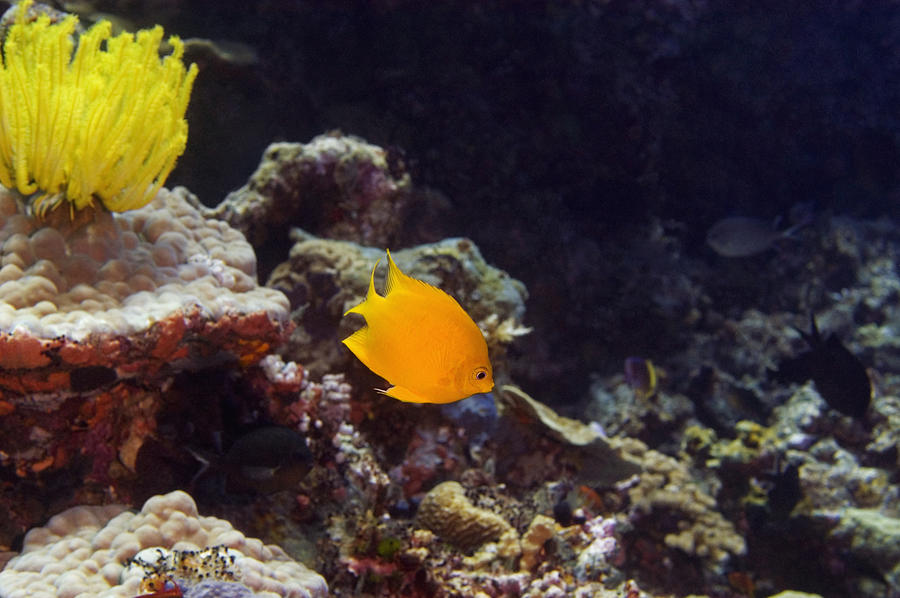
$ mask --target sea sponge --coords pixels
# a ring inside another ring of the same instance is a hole
[[[187,124],[184,116],[197,70],[196,64],[187,69],[182,62],[183,44],[177,37],[169,37],[172,53],[160,60],[159,49],[163,34],[161,27],[111,37],[111,23],[102,20],[74,41],[77,18],[71,15],[54,24],[45,14],[28,23],[26,17],[31,0],[20,2],[15,23],[11,26],[3,44],[3,61],[0,67],[0,183],[27,195],[40,192],[33,205],[39,215],[68,199],[74,209],[83,209],[98,200],[109,210],[120,211],[141,207],[153,199],[186,146]]]
[[[421,502],[417,514],[418,523],[436,534],[444,540],[467,552],[477,548],[488,541],[501,540],[504,545],[511,544],[505,540],[514,537],[518,539],[515,530],[506,520],[494,513],[474,506],[465,495],[462,485],[454,481],[448,481],[437,485],[428,492]],[[514,552],[518,552],[518,542],[514,541]]]
[[[138,513],[127,512],[123,506],[74,507],[52,518],[45,527],[31,530],[26,536],[22,553],[12,559],[0,574],[0,594],[5,598],[131,598],[145,592],[154,573],[141,564],[144,558],[134,559],[138,555],[158,554],[163,560],[174,553],[225,555],[228,571],[224,579],[213,579],[219,585],[237,582],[244,588],[243,593],[231,594],[263,597],[318,598],[327,596],[327,587],[323,578],[287,556],[282,549],[245,536],[226,521],[213,517],[200,517],[193,499],[181,490],[150,498]],[[210,585],[183,579],[187,595],[212,596]],[[199,567],[203,568],[202,557],[195,557]],[[214,577],[218,575],[214,569],[209,575]]]

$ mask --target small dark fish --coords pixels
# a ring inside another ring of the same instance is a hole
[[[310,468],[312,457],[303,436],[290,428],[270,426],[254,430],[238,438],[225,455],[223,464],[228,476],[228,488],[238,491],[249,490],[265,493],[270,493],[294,487],[301,481]]]
[[[769,249],[780,239],[789,237],[799,228],[808,223],[804,221],[784,230],[777,230],[769,223],[759,218],[743,217],[729,217],[718,221],[708,230],[706,240],[708,245],[717,253],[725,257],[747,257],[761,253]]]
[[[269,494],[282,490],[295,488],[310,469],[313,460],[304,437],[293,429],[276,426],[267,426],[250,431],[237,439],[222,457],[205,458],[192,451],[195,457],[203,464],[203,468],[194,477],[194,483],[209,472],[216,471],[224,473],[227,491],[234,493],[254,493]]]
[[[810,379],[815,383],[816,389],[830,407],[852,417],[862,417],[868,409],[872,395],[872,387],[864,365],[832,334],[823,340],[817,327],[814,316],[810,313],[811,329],[809,333],[796,329],[809,346],[809,350],[793,358],[783,360],[771,378],[781,383],[802,383]]]
[[[783,533],[785,528],[789,523],[793,510],[803,497],[803,492],[799,474],[799,467],[794,464],[783,464],[781,456],[777,454],[772,470],[762,472],[757,479],[766,494],[766,503],[757,503],[751,500],[745,504],[746,521],[756,534],[768,535],[774,533]]]
[[[803,495],[799,474],[799,466],[792,464],[782,465],[780,457],[776,455],[776,461],[773,471],[768,474],[770,486],[767,492],[768,503],[770,515],[778,520],[786,520]]]

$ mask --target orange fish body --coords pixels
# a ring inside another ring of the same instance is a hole
[[[359,314],[366,318],[366,325],[342,342],[371,370],[387,380],[393,386],[380,392],[402,401],[425,403],[449,403],[480,393],[489,392],[493,387],[492,370],[484,337],[477,325],[451,296],[440,289],[405,274],[396,266],[388,250],[388,271],[384,297],[376,293],[374,285],[374,267],[365,301],[345,312]]]

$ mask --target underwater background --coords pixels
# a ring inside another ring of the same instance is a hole
[[[809,203],[818,217],[831,214],[873,218],[893,215],[900,161],[895,134],[898,96],[897,9],[893,3],[716,2],[382,3],[273,2],[204,10],[167,2],[168,14],[149,2],[141,24],[160,22],[183,35],[246,42],[258,60],[236,74],[233,68],[201,76],[189,111],[192,144],[172,178],[212,203],[242,184],[266,145],[274,140],[303,141],[335,128],[396,152],[417,185],[435,189],[449,200],[429,230],[403,240],[407,244],[463,234],[477,243],[489,261],[523,281],[529,290],[529,322],[538,332],[516,349],[527,354],[515,377],[565,404],[582,398],[589,373],[617,370],[624,354],[675,353],[685,348],[677,316],[647,302],[654,282],[638,243],[654,234],[673,240],[690,264],[677,269],[709,268],[717,310],[800,307],[801,296],[757,276],[771,260],[790,261],[791,255],[733,262],[716,259],[704,242],[706,232],[720,217],[749,216],[787,223],[792,206]],[[838,291],[841,284],[822,281],[819,291]]]
[[[894,2],[741,2],[660,0],[511,2],[90,1],[53,3],[88,25],[105,17],[128,31],[160,25],[185,40],[184,62],[199,65],[187,112],[188,144],[167,181],[164,200],[126,215],[136,236],[153,238],[153,210],[206,224],[195,240],[213,256],[198,267],[230,290],[263,293],[234,319],[193,315],[158,334],[102,327],[57,347],[50,363],[25,357],[14,326],[0,330],[0,545],[8,561],[27,548],[25,533],[72,505],[140,505],[180,489],[194,498],[166,499],[186,513],[218,516],[322,576],[269,595],[324,596],[900,596],[900,276],[895,265],[900,248],[900,7]],[[359,325],[341,316],[364,297],[372,267],[381,290],[386,247],[404,271],[452,294],[485,333],[497,385],[493,392],[446,405],[405,404],[375,392],[385,385],[339,343]],[[231,595],[185,574],[184,556],[172,542],[166,565],[141,565],[140,592],[107,595]],[[128,350],[70,360],[98,332],[128,339]],[[0,598],[41,595],[28,588],[13,559],[0,575]],[[218,582],[235,582],[226,559],[214,551],[204,562]],[[20,251],[11,233],[0,238],[5,257]],[[20,308],[5,290],[0,270],[0,302]],[[9,223],[19,216],[9,201],[0,212]],[[223,233],[214,250],[202,238]],[[76,535],[85,517],[68,519]]]

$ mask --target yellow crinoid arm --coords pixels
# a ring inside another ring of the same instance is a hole
[[[110,22],[101,21],[75,40],[76,17],[70,16],[54,24],[46,15],[29,22],[25,18],[30,0],[20,3],[18,15],[3,44],[0,71],[0,183],[26,194],[41,193],[34,206],[39,213],[66,199],[78,210],[99,201],[109,210],[120,211],[141,207],[152,199],[185,149],[188,126],[184,118],[197,68],[183,65],[183,43],[176,37],[168,38],[173,52],[160,59],[159,50],[163,34],[161,27],[111,37]]]

